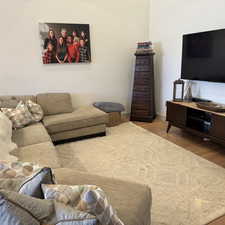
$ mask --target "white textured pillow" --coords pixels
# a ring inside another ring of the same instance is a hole
[[[9,154],[10,152],[17,148],[17,146],[16,144],[12,142],[12,123],[4,113],[0,112],[0,160],[8,161],[9,162],[13,162],[17,161],[17,158]]]
[[[0,143],[2,147],[3,143],[7,146],[8,153],[12,151],[17,148],[17,146],[16,144],[12,142],[12,123],[9,119],[4,113],[0,112]],[[1,153],[1,148],[0,151]]]

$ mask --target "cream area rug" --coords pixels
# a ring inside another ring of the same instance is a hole
[[[97,138],[60,145],[57,148],[62,167],[71,167],[84,172],[90,172],[104,176],[118,178],[146,184],[151,187],[153,197],[152,202],[152,225],[203,225],[225,214],[225,169],[218,166],[150,132],[129,122],[112,128],[108,128],[106,137]]]

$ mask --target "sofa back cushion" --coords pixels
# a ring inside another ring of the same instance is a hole
[[[26,102],[24,101],[30,100],[34,102],[36,102],[36,97],[32,95],[26,95],[22,96],[0,96],[0,108],[16,108],[16,107],[20,101]]]
[[[69,113],[73,112],[72,102],[71,101],[71,97],[69,93],[44,93],[42,94],[38,94],[37,97],[37,102],[42,108],[44,112],[44,115],[52,115],[64,113]]]

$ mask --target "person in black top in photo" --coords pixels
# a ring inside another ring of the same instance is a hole
[[[67,46],[65,42],[64,41],[63,37],[61,37],[63,36],[59,37],[57,48],[56,54],[56,58],[58,62],[58,63],[62,64],[66,62],[67,62],[68,55],[67,50]]]
[[[57,45],[57,40],[55,36],[55,33],[51,28],[48,33],[48,37],[44,40],[44,50],[47,50],[48,44],[49,43],[51,43],[53,47],[53,51],[56,51]]]
[[[85,44],[87,44],[88,40],[88,38],[84,31],[81,31],[80,35],[80,39],[84,40]]]
[[[62,37],[65,44],[66,44],[67,40],[67,30],[64,28],[62,28],[61,31],[61,37]]]

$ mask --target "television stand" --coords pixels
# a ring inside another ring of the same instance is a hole
[[[167,114],[166,119],[168,122],[168,126],[167,131],[168,133],[172,125],[185,130],[195,135],[205,138],[209,139],[214,142],[219,143],[225,146],[225,113],[214,112],[203,109],[198,108],[195,102],[177,102],[169,101],[166,103],[167,107]]]

